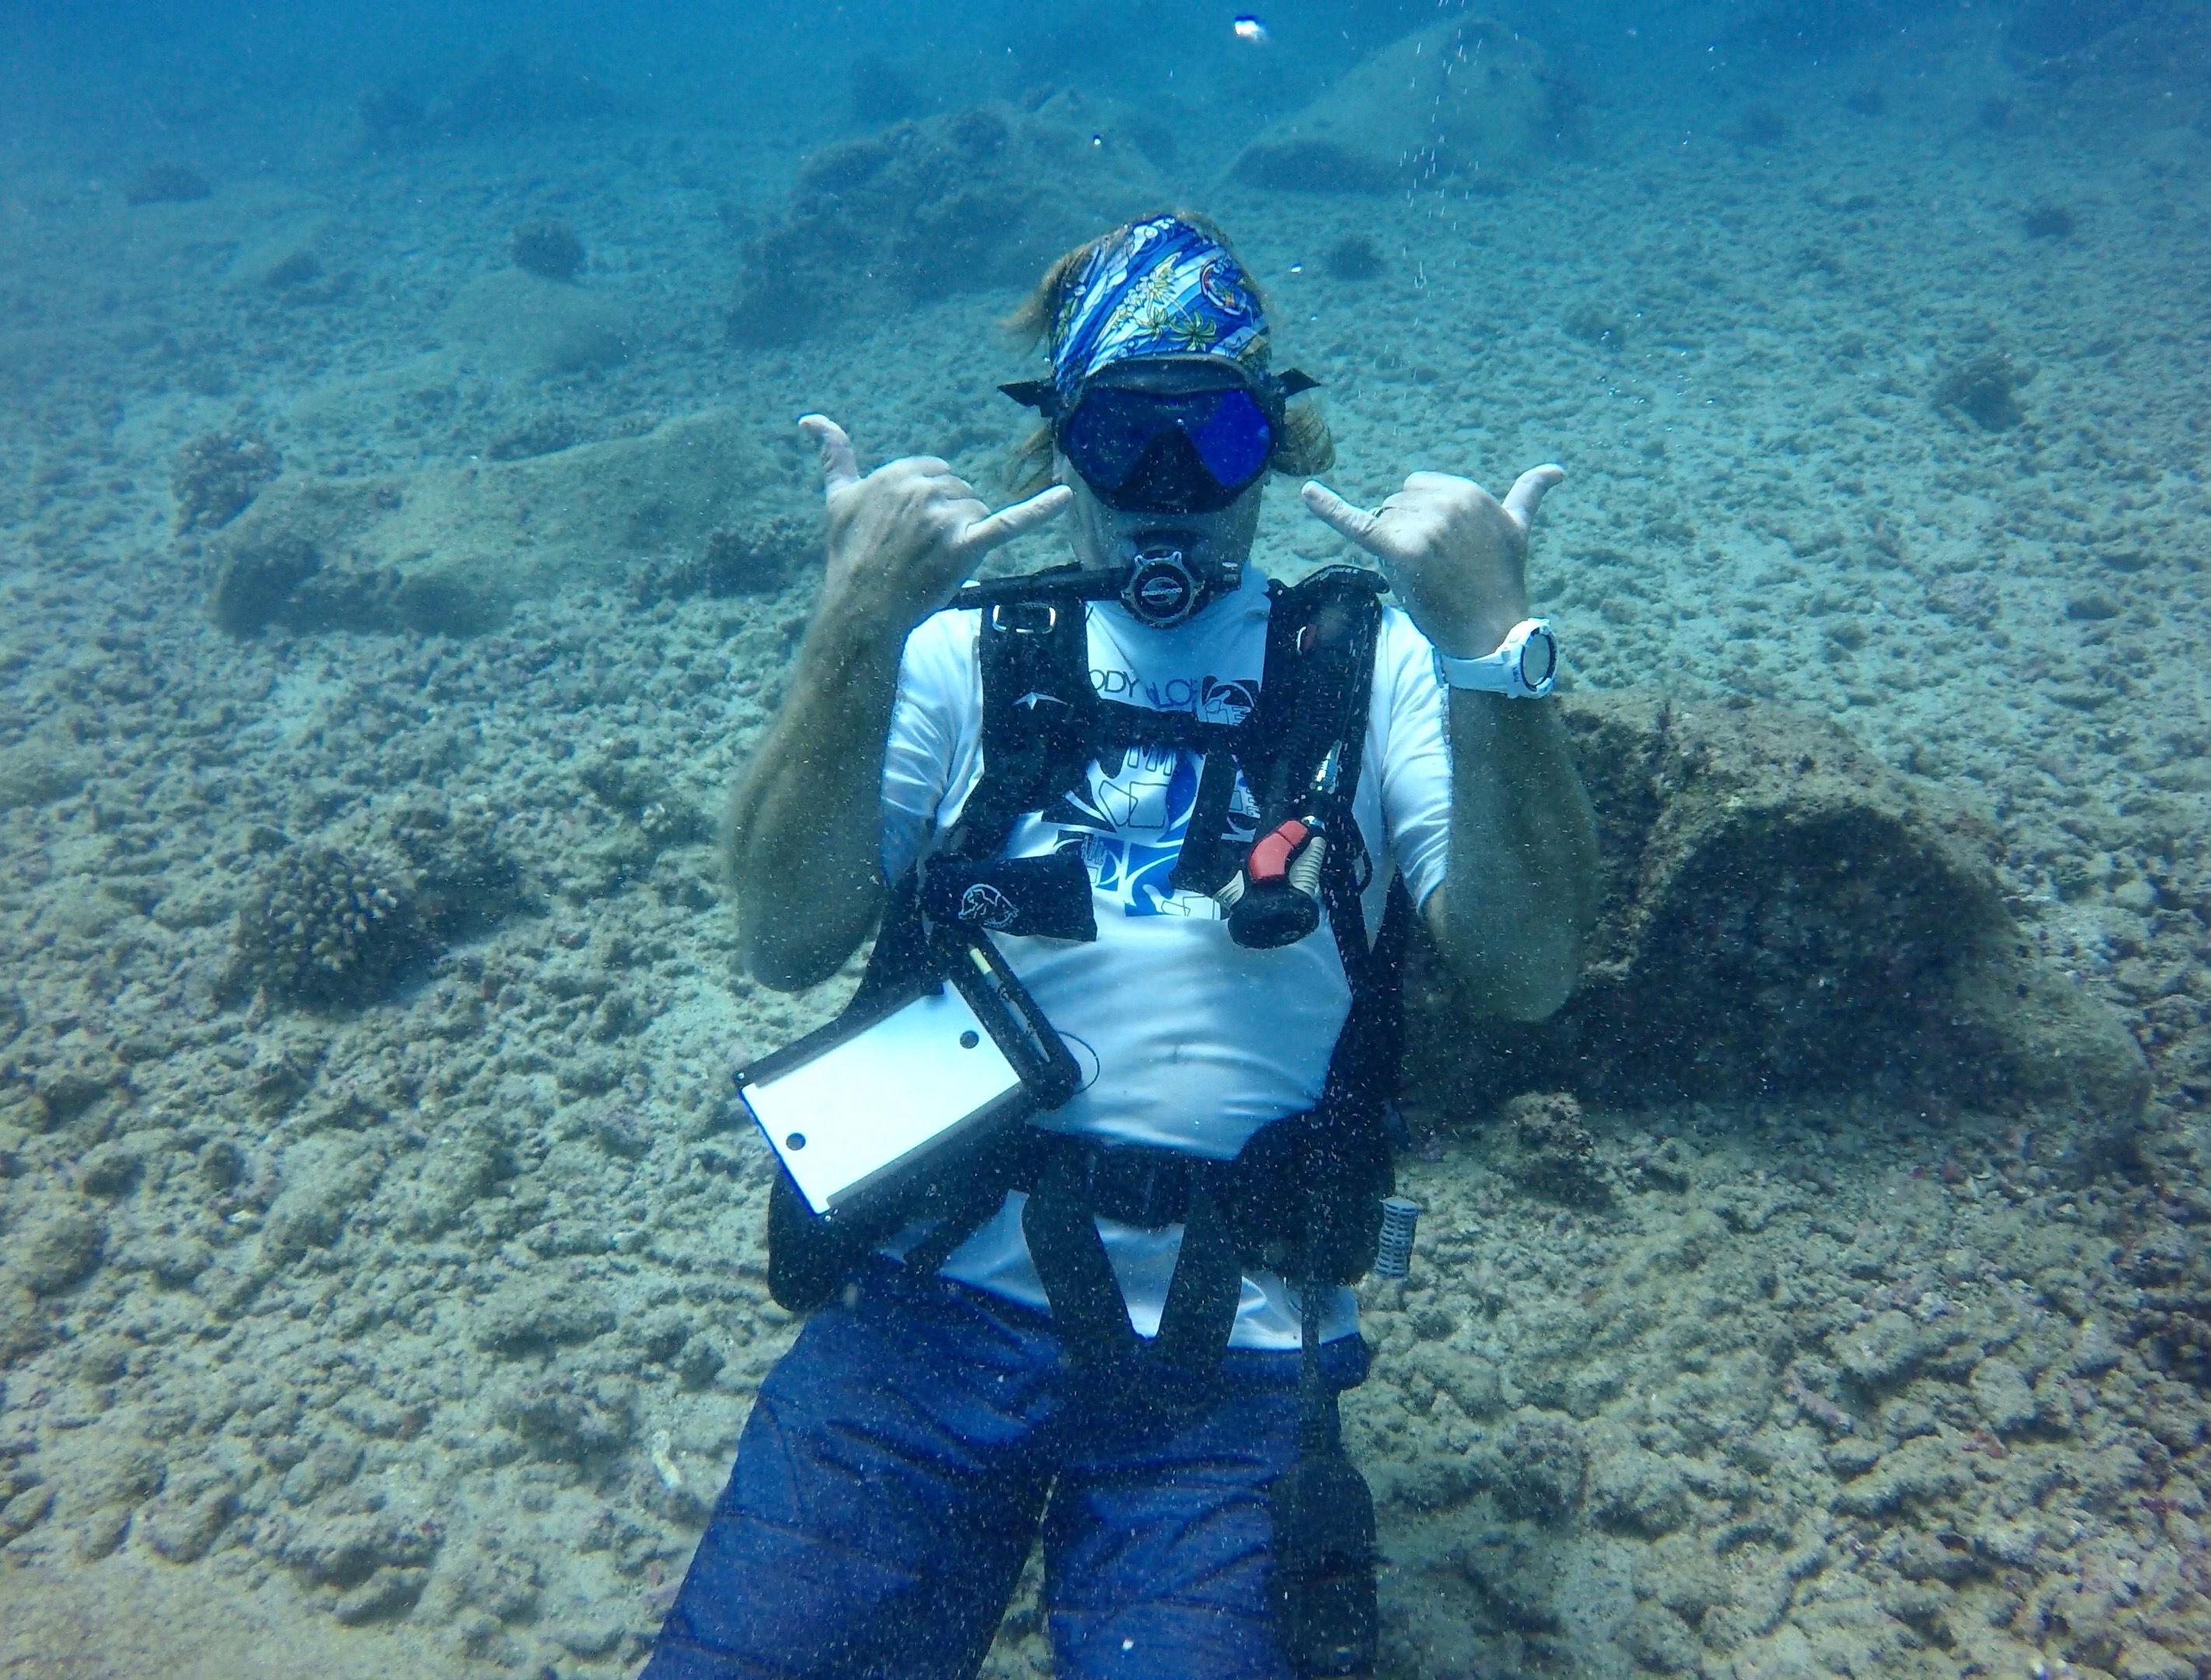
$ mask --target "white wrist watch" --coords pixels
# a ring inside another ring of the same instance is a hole
[[[1557,642],[1548,619],[1527,619],[1514,626],[1495,652],[1481,658],[1455,658],[1434,649],[1434,660],[1439,682],[1455,688],[1498,694],[1517,699],[1540,699],[1552,693],[1558,664]]]

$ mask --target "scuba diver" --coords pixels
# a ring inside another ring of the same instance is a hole
[[[1336,1439],[1336,1394],[1366,1374],[1353,1284],[1372,1266],[1390,1177],[1399,951],[1417,917],[1477,1008],[1521,1021],[1548,1016],[1570,993],[1596,896],[1596,826],[1549,694],[1558,655],[1548,623],[1530,618],[1524,572],[1529,524],[1561,470],[1535,467],[1499,501],[1468,479],[1423,470],[1371,512],[1307,481],[1303,504],[1382,567],[1329,567],[1290,587],[1263,576],[1251,557],[1267,476],[1324,471],[1334,449],[1301,373],[1274,371],[1263,300],[1215,227],[1173,214],[1124,225],[1062,258],[1016,321],[1048,349],[1050,378],[1003,388],[1039,413],[1027,498],[993,513],[941,458],[899,459],[863,476],[845,430],[808,415],[827,484],[827,576],[781,707],[734,796],[728,856],[748,967],[772,988],[817,985],[875,935],[863,1000],[916,972],[946,926],[990,946],[1073,1053],[1080,1086],[857,1226],[816,1218],[784,1173],[769,1210],[771,1291],[808,1319],[757,1394],[728,1481],[644,1672],[649,1680],[810,1676],[949,1680],[977,1672],[1040,1531],[1049,1637],[1062,1675],[1218,1680],[1367,1673],[1375,1653],[1372,1503]],[[969,582],[991,549],[1064,515],[1074,563],[1015,579]]]

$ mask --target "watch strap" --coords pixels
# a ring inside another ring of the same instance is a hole
[[[1556,640],[1548,619],[1525,619],[1512,628],[1494,653],[1472,658],[1454,658],[1435,649],[1434,658],[1439,682],[1451,688],[1502,694],[1511,698],[1537,699],[1548,695],[1554,684],[1558,662]]]

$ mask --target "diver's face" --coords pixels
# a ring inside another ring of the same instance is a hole
[[[1247,561],[1256,535],[1265,477],[1256,481],[1224,508],[1202,512],[1121,512],[1103,503],[1063,455],[1055,455],[1055,479],[1074,491],[1067,526],[1076,557],[1086,567],[1126,566],[1140,553],[1155,546],[1179,549],[1192,568],[1208,573],[1220,567]]]
[[[1251,558],[1251,541],[1258,533],[1258,499],[1268,477],[1263,469],[1230,503],[1201,511],[1128,511],[1106,505],[1063,452],[1052,454],[1052,476],[1075,492],[1069,522],[1075,557],[1085,566],[1128,566],[1138,555],[1159,549],[1175,549],[1198,577],[1216,577]],[[1241,370],[1210,356],[1138,356],[1102,373],[1096,385],[1167,397],[1201,397],[1244,386]],[[1188,464],[1202,474],[1213,470],[1193,455]]]

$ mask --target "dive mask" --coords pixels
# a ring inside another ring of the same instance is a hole
[[[1177,625],[1241,585],[1243,543],[1225,553],[1215,520],[1264,476],[1274,457],[1287,400],[1318,383],[1296,370],[1253,378],[1221,358],[1143,358],[1145,383],[1093,379],[1065,396],[1049,380],[1001,385],[1003,393],[1039,411],[1051,427],[1055,446],[1100,503],[1119,518],[1110,564],[1054,578],[1053,592],[1089,599],[1117,599],[1140,622],[1157,628]],[[962,590],[956,603],[981,605],[992,586]]]
[[[1101,502],[1118,512],[1156,514],[1204,513],[1224,509],[1263,476],[1272,458],[1287,399],[1317,383],[1293,369],[1263,382],[1213,385],[1187,391],[1154,390],[1093,381],[1065,403],[1048,381],[1024,382],[1000,387],[1009,397],[1040,410],[1051,426],[1056,446]]]
[[[1265,472],[1274,446],[1275,428],[1254,393],[1240,386],[1171,395],[1106,386],[1087,391],[1055,428],[1058,446],[1101,502],[1118,511],[1142,512],[1206,512],[1225,508]]]

